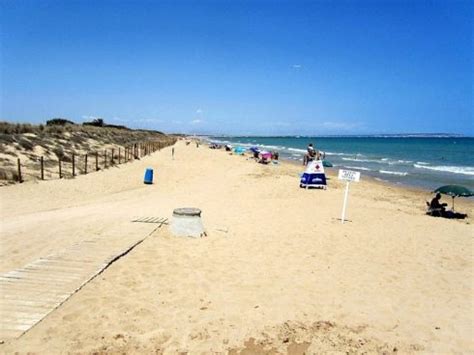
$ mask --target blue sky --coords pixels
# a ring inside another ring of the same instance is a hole
[[[272,135],[287,134],[332,134],[446,132],[474,135],[473,112],[473,2],[467,1],[209,1],[95,1],[1,0],[0,4],[1,44],[1,83],[0,120],[39,123],[53,117],[64,117],[79,122],[101,116],[106,122],[169,132]]]

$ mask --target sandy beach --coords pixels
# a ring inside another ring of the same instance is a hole
[[[305,190],[298,187],[302,167],[286,163],[264,166],[244,157],[179,142],[175,146],[175,160],[171,159],[171,147],[137,161],[73,179],[33,182],[0,188],[1,224],[0,272],[5,273],[92,236],[99,238],[115,238],[142,231],[131,219],[142,216],[171,217],[174,207],[199,207],[208,236],[200,239],[173,237],[167,225],[155,231],[129,253],[118,260],[20,338],[6,341],[0,345],[0,353],[232,353],[441,353],[473,353],[474,308],[473,299],[473,202],[456,198],[456,208],[472,216],[465,220],[450,220],[425,216],[425,201],[431,197],[429,192],[383,184],[362,176],[361,182],[351,184],[347,217],[350,221],[341,226],[340,217],[345,184],[337,179],[335,170],[329,170],[328,190]],[[155,170],[154,185],[143,185],[143,173],[148,166]]]

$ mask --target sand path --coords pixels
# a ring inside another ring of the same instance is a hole
[[[194,353],[257,347],[282,351],[305,349],[310,352],[353,351],[452,352],[473,353],[473,230],[469,222],[431,218],[423,215],[423,194],[366,181],[351,186],[348,215],[351,222],[342,226],[338,220],[344,187],[333,177],[327,192],[298,189],[298,167],[287,164],[262,166],[244,158],[180,143],[176,147],[176,159],[171,161],[170,148],[140,161],[70,180],[33,183],[0,189],[1,209],[1,273],[20,267],[44,255],[89,237],[134,232],[133,216],[170,217],[174,207],[195,206],[203,209],[203,220],[209,236],[199,240],[172,237],[166,228],[156,232],[125,257],[119,260],[21,338],[1,345],[0,352],[26,351],[47,352],[117,352],[188,351]],[[155,168],[155,185],[147,186],[142,183],[144,169],[149,166]],[[457,204],[472,215],[472,204],[464,201]]]

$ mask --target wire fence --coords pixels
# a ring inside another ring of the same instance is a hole
[[[75,176],[87,174],[109,168],[114,166],[131,162],[158,151],[168,146],[173,145],[176,141],[173,137],[168,140],[160,141],[150,141],[137,143],[129,145],[77,154],[64,155],[54,159],[42,156],[36,156],[32,157],[26,161],[17,158],[16,171],[13,171],[8,180],[21,183],[27,180],[48,180],[66,178],[74,178]]]

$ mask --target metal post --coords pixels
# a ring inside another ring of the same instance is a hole
[[[348,196],[349,186],[350,182],[348,181],[347,180],[346,186],[344,198],[343,208],[342,213],[341,219],[341,223],[344,224],[346,208],[347,200]]]

